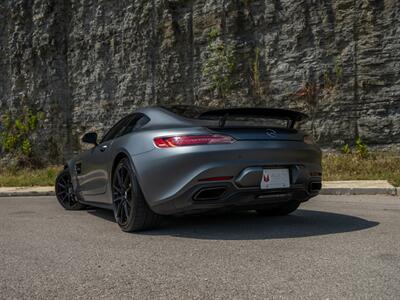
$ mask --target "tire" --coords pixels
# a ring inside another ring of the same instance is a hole
[[[297,201],[291,201],[281,205],[272,207],[270,208],[260,209],[256,210],[258,214],[265,216],[282,216],[290,214],[295,211],[297,210],[300,205],[301,202]]]
[[[123,158],[118,164],[115,169],[112,180],[112,186],[113,208],[116,221],[122,230],[126,232],[134,232],[153,228],[160,224],[161,216],[153,212],[149,207],[145,199],[138,182],[135,173],[132,168],[130,162],[127,158]]]
[[[85,205],[81,204],[78,200],[76,195],[73,189],[72,181],[71,180],[71,176],[68,169],[65,169],[61,172],[60,172],[56,179],[55,186],[55,190],[57,199],[60,204],[64,209],[69,210],[81,210],[85,208]]]

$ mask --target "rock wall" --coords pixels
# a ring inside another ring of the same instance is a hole
[[[297,109],[309,113],[312,119],[304,126],[313,133],[322,146],[335,147],[354,140],[358,135],[371,146],[400,147],[400,2],[396,0],[202,0],[97,0],[3,0],[0,4],[0,91],[1,111],[17,110],[23,101],[46,113],[46,120],[39,139],[48,156],[55,158],[68,157],[79,148],[78,138],[85,131],[94,128],[102,132],[119,118],[140,106],[174,103],[233,106],[265,106]]]

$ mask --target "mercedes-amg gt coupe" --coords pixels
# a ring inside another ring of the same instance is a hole
[[[265,216],[287,215],[296,210],[300,204],[317,195],[321,188],[321,151],[310,136],[298,130],[296,124],[306,119],[306,114],[289,110],[266,108],[250,108],[208,109],[193,106],[145,107],[122,118],[99,141],[95,132],[86,133],[82,138],[83,142],[93,144],[92,148],[69,160],[56,180],[55,188],[58,201],[66,210],[78,210],[90,206],[113,210],[116,221],[122,230],[129,232],[153,228],[158,224],[162,216],[191,214],[230,209],[253,210]]]

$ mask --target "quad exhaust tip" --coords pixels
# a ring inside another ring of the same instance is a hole
[[[309,188],[310,192],[316,192],[320,191],[322,187],[322,183],[320,182],[311,182]]]
[[[226,188],[222,187],[213,187],[211,188],[204,188],[199,191],[194,195],[193,199],[198,201],[215,200],[216,200],[220,199],[225,192],[226,190]]]
[[[220,199],[224,195],[226,191],[226,187],[210,187],[208,188],[203,188],[196,193],[192,198],[196,201],[209,201],[216,200]],[[312,192],[318,192],[320,191],[322,187],[322,183],[320,182],[311,182],[309,186],[309,191]]]

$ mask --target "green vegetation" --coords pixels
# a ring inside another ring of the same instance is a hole
[[[218,29],[216,28],[218,27],[213,27],[209,30],[208,35],[208,37],[210,41],[211,42],[215,41],[218,37],[220,33]]]
[[[257,48],[255,50],[255,57],[253,62],[252,63],[252,69],[251,67],[252,75],[252,82],[253,92],[254,96],[260,97],[262,95],[262,91],[260,77],[260,50],[261,49]]]
[[[233,48],[232,46],[225,43],[219,38],[220,32],[215,28],[211,28],[208,34],[209,42],[207,49],[207,56],[202,68],[202,76],[211,79],[213,90],[217,92],[217,96],[224,99],[226,96],[233,87],[233,79],[236,63]]]
[[[22,167],[30,167],[36,162],[32,147],[34,134],[39,127],[41,122],[44,118],[44,114],[41,112],[34,111],[27,106],[23,106],[18,113],[7,112],[2,115],[0,121],[0,152],[2,152],[9,155],[17,160]]]
[[[332,80],[329,73],[329,70],[325,69],[323,75],[323,86],[325,90],[331,91],[335,86],[335,85]]]
[[[384,152],[368,152],[368,155],[363,156],[356,152],[352,152],[347,154],[325,154],[323,160],[323,179],[328,181],[331,180],[387,180],[392,184],[396,186],[400,186],[400,154]]]
[[[324,89],[328,91],[332,91],[335,87],[339,87],[343,77],[343,66],[340,57],[336,57],[333,68],[333,70],[329,69],[325,69],[323,75],[323,85]]]
[[[349,144],[345,144],[342,148],[342,153],[345,154],[354,154],[360,157],[361,158],[368,158],[369,154],[369,151],[367,145],[363,143],[360,137],[358,137],[355,142],[355,144],[354,149],[351,148]]]
[[[341,59],[338,57],[335,59],[334,70],[336,82],[338,85],[341,80],[343,75],[343,68]]]
[[[28,169],[10,170],[0,169],[0,187],[21,186],[53,186],[57,175],[62,169],[62,167],[56,166],[46,167],[48,168],[38,169]]]
[[[343,145],[341,154],[324,154],[323,164],[324,180],[387,180],[392,184],[396,186],[400,186],[400,153],[370,151],[367,146],[359,136],[355,141],[353,147],[348,144]]]
[[[345,143],[347,144],[343,145],[342,149],[342,153],[345,154],[351,154],[351,150],[352,151],[350,146],[348,145],[350,144]]]

